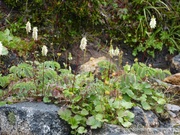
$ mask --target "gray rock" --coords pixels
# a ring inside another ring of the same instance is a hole
[[[101,129],[93,130],[92,133],[87,134],[90,135],[174,135],[174,130],[170,123],[170,121],[166,121],[165,120],[164,125],[160,123],[162,123],[155,114],[151,111],[145,111],[139,107],[133,107],[132,111],[135,115],[135,118],[133,124],[130,128],[124,128],[121,126],[114,125],[108,124],[104,124],[104,125]]]
[[[167,110],[175,112],[180,112],[180,106],[171,104],[167,104],[166,106]]]
[[[180,72],[180,54],[178,55],[176,55],[176,56],[172,58],[172,60],[170,68],[171,73],[175,74],[176,73]]]
[[[8,105],[0,107],[0,134],[3,135],[69,135],[70,133],[70,129],[68,125],[64,121],[59,118],[57,112],[60,109],[54,105],[49,105],[42,103],[25,102],[23,103],[19,103],[11,105]]]
[[[70,135],[71,130],[69,125],[64,121],[60,119],[57,113],[59,113],[57,111],[61,108],[54,105],[50,104],[27,102],[23,102],[25,103],[19,103],[11,105],[8,105],[0,107],[0,135]],[[104,124],[102,128],[101,129],[91,130],[88,131],[87,135],[146,135],[173,135],[174,130],[171,125],[169,121],[160,121],[156,115],[151,111],[145,111],[139,107],[134,107],[131,111],[135,114],[135,118],[133,124],[130,128],[125,128],[121,126],[108,124]],[[178,129],[175,131],[179,133]]]

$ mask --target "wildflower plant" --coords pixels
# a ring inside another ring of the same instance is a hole
[[[85,58],[85,55],[86,55],[87,39],[86,39],[86,36],[84,36],[81,40],[81,42],[80,42],[80,48],[82,51],[84,51],[84,56],[83,56],[83,59]],[[83,60],[84,61],[84,60]]]
[[[33,27],[32,37],[35,41],[38,40],[38,31],[37,27]]]
[[[150,22],[150,28],[153,29],[156,27],[156,18],[153,16],[155,15],[153,15]]]
[[[41,53],[42,51],[42,56],[47,56],[48,51],[47,46],[43,45],[42,49]]]
[[[27,34],[31,32],[31,23],[28,21],[26,24],[26,30]]]
[[[80,45],[80,49],[83,51],[85,51],[87,46],[87,40],[85,36],[81,39]]]

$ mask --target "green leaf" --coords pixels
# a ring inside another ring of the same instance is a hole
[[[43,97],[43,102],[46,103],[50,103],[52,101],[48,98],[50,97]]]
[[[118,121],[122,124],[124,121],[122,117],[117,117]]]
[[[131,66],[127,64],[123,67],[125,72],[127,73],[131,70]]]
[[[71,100],[73,101],[71,102],[75,103],[79,102],[82,98],[83,97],[79,95],[77,96]]]
[[[133,119],[135,117],[134,113],[131,112],[127,110],[126,113],[126,114],[129,119]]]
[[[138,99],[142,102],[143,102],[147,100],[147,98],[146,94],[142,94],[142,96]]]
[[[68,121],[71,117],[72,114],[70,110],[66,108],[61,108],[58,112],[58,114],[61,116],[59,117],[66,121]]]
[[[103,119],[104,117],[104,115],[99,113],[95,115],[95,119],[101,122],[108,122],[108,120],[107,119]]]
[[[144,90],[144,94],[148,95],[152,95],[152,89],[149,89],[145,88]]]
[[[79,121],[77,121],[74,117],[70,117],[68,121],[67,120],[68,124],[70,124],[72,129],[76,129],[78,127]]]
[[[126,122],[121,123],[123,126],[127,128],[131,126],[132,124],[132,123],[128,121]]]
[[[132,98],[135,98],[136,96],[133,92],[132,90],[128,89],[126,92],[128,95],[129,96]]]
[[[0,101],[0,106],[2,106],[6,105],[6,101]]]
[[[89,117],[86,123],[88,125],[92,128],[90,129],[96,129],[101,127],[102,125],[102,123],[94,118],[94,116],[90,116],[92,117]]]
[[[157,100],[158,104],[163,105],[166,103],[166,100],[162,98],[160,98]]]
[[[83,117],[79,115],[75,115],[74,118],[78,121],[82,121],[83,119]]]
[[[133,107],[134,104],[130,102],[124,101],[126,100],[121,100],[121,104],[125,109],[129,109]]]
[[[141,104],[143,108],[143,109],[148,110],[152,109],[151,108],[149,104],[147,102],[143,101],[142,103],[141,101]]]
[[[88,115],[89,113],[86,109],[82,109],[81,111],[81,115],[84,116]]]
[[[117,109],[121,108],[121,101],[119,100],[115,101],[114,101],[112,105],[112,107]]]
[[[98,105],[95,107],[95,111],[97,112],[101,112],[105,111],[105,109],[104,105],[100,105],[102,104]]]
[[[164,111],[164,107],[162,106],[157,106],[155,109],[157,113],[163,113]]]
[[[87,131],[84,127],[80,126],[77,130],[77,131],[79,134],[83,134],[87,133]]]

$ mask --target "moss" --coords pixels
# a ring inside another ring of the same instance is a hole
[[[11,111],[8,115],[8,120],[10,124],[10,125],[14,125],[16,121],[16,118],[14,113],[12,112]]]

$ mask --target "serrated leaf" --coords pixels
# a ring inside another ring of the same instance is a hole
[[[46,103],[50,103],[52,101],[48,98],[50,97],[43,97],[43,102]]]
[[[122,117],[117,117],[118,121],[122,124],[124,121]]]
[[[77,131],[79,134],[83,134],[87,133],[87,129],[83,128],[85,127],[80,126],[77,130]]]
[[[135,95],[132,90],[128,89],[126,92],[128,95],[129,96],[132,98],[136,97],[135,96]]]
[[[141,94],[143,95],[138,99],[142,102],[146,101],[147,97],[145,94]]]
[[[104,119],[104,115],[103,114],[99,114],[99,113],[95,115],[95,119],[101,122],[108,122],[108,120],[106,119]]]
[[[58,112],[58,114],[61,116],[59,117],[66,121],[68,121],[71,117],[72,114],[70,110],[66,108],[61,108]]]
[[[90,126],[91,128],[92,129],[96,129],[101,127],[102,125],[102,123],[94,118],[94,116],[92,116],[88,118],[86,124]]]
[[[122,105],[125,109],[129,109],[132,108],[134,104],[130,102],[124,101],[126,100],[121,100],[121,107]]]
[[[82,98],[83,97],[79,95],[77,96],[71,100],[73,101],[71,102],[75,103],[79,102]]]
[[[126,122],[121,123],[123,126],[127,128],[131,126],[132,124],[132,123],[128,121]]]
[[[160,98],[157,100],[158,104],[162,105],[166,103],[166,100],[162,98]]]
[[[147,102],[143,101],[145,102],[141,102],[141,104],[143,108],[143,109],[148,110],[152,109],[151,108],[150,106]]]
[[[105,109],[106,108],[102,105],[98,105],[95,107],[95,111],[98,112],[103,112]]]
[[[86,109],[82,109],[81,111],[81,115],[84,116],[88,115],[89,113]]]
[[[131,67],[131,66],[127,64],[128,65],[126,65],[123,67],[125,72],[128,73],[130,71]]]
[[[148,95],[152,95],[152,90],[150,89],[146,89],[148,88],[144,89],[144,94]]]
[[[162,106],[157,106],[155,109],[157,113],[163,113],[164,111],[164,107]]]
[[[131,112],[127,110],[126,113],[126,114],[129,119],[133,119],[135,117],[134,113]]]
[[[121,101],[117,100],[118,101],[114,101],[112,105],[113,108],[119,109],[121,106]]]
[[[70,117],[68,121],[67,120],[68,124],[70,124],[72,129],[76,129],[78,127],[79,121],[77,121],[74,117]]]
[[[79,115],[75,115],[74,118],[78,121],[79,121],[83,120],[83,117]]]

